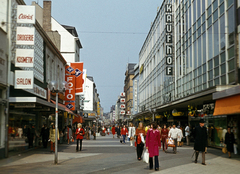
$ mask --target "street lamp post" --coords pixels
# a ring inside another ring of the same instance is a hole
[[[52,81],[48,83],[48,87],[51,91],[56,93],[56,98],[55,115],[55,154],[54,163],[57,164],[58,162],[58,92],[66,92],[64,91],[68,88],[67,86],[67,82],[63,82],[59,85],[58,84],[56,81]],[[57,86],[61,86],[59,87]]]

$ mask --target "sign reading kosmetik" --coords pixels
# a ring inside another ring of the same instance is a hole
[[[19,45],[34,45],[35,32],[35,28],[31,27],[17,27],[17,29],[16,36],[17,34],[16,40],[16,44]]]
[[[15,64],[16,67],[33,67],[34,65],[34,50],[32,49],[16,49]]]
[[[17,23],[31,24],[35,24],[35,6],[34,6],[18,5],[17,8]]]
[[[15,70],[15,89],[31,89],[33,88],[34,80],[33,71],[27,71],[19,70]]]
[[[166,23],[166,66],[166,75],[173,75],[173,66],[172,68],[173,62],[173,45],[172,26],[173,19],[172,12],[172,4],[167,4],[165,5]]]

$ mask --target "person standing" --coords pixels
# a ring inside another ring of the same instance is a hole
[[[185,131],[186,143],[189,147],[189,142],[190,130],[189,126],[186,124]]]
[[[121,133],[120,135],[120,129],[119,124],[116,129],[118,139],[119,138],[120,138]]]
[[[153,128],[150,128],[148,131],[146,138],[146,149],[148,149],[149,155],[149,169],[152,170],[153,168],[153,156],[155,159],[155,171],[158,171],[159,169],[159,163],[158,159],[159,153],[159,149],[161,149],[161,143],[160,138],[161,138],[159,130],[157,128],[157,124],[155,123],[153,123]]]
[[[47,148],[47,145],[49,137],[49,130],[46,124],[44,124],[44,126],[41,130],[40,136],[42,137],[42,141],[44,149],[45,148]]]
[[[125,142],[126,136],[128,133],[128,131],[125,125],[123,125],[123,128],[121,130],[121,134],[123,138],[123,144],[127,144]]]
[[[163,150],[164,152],[166,148],[167,151],[166,140],[168,136],[168,132],[169,132],[166,126],[166,124],[164,124],[163,129],[161,131],[161,136],[163,148]]]
[[[225,142],[224,142],[227,147],[228,155],[230,159],[231,157],[231,153],[234,152],[234,144],[235,142],[234,135],[231,131],[231,129],[229,126],[227,129],[227,133],[225,135]]]
[[[135,131],[135,128],[131,122],[128,130],[129,134],[128,136],[130,140],[130,146],[133,146],[134,138],[136,129]]]
[[[146,134],[145,130],[143,126],[143,124],[144,123],[140,122],[137,129],[136,130],[135,136],[136,136],[137,152],[137,158],[140,162],[141,159],[144,146],[144,145],[141,140],[141,134],[144,138],[146,135]]]
[[[27,136],[29,144],[29,148],[33,147],[33,142],[35,135],[35,129],[33,125],[31,123],[29,129],[28,127]]]
[[[197,163],[198,156],[200,151],[202,152],[202,164],[205,165],[206,165],[205,162],[205,149],[207,146],[207,129],[204,125],[204,121],[205,120],[201,119],[198,126],[196,126],[194,133],[195,141],[194,145],[195,155],[195,161],[193,162]]]
[[[94,123],[92,129],[92,133],[93,135],[95,141],[96,139],[96,127]]]
[[[177,144],[179,148],[181,145],[181,143],[183,136],[182,128],[180,126],[176,127],[178,128],[178,133]]]
[[[51,127],[49,133],[49,138],[51,142],[51,152],[55,152],[55,137],[56,139],[55,134],[56,129],[55,131],[55,126],[52,122]],[[57,134],[58,138],[57,138],[59,141],[59,132],[57,129]]]
[[[83,137],[85,133],[83,127],[82,129],[82,124],[80,123],[79,122],[77,126],[78,128],[76,130],[76,137],[77,141],[76,152],[78,152],[79,148],[79,141],[80,143],[80,152],[82,149],[82,143]]]
[[[70,140],[72,136],[72,132],[71,125],[68,125],[67,128],[67,135],[68,145],[70,142]]]
[[[168,137],[173,139],[174,141],[175,148],[174,146],[173,149],[173,150],[176,155],[177,152],[177,138],[179,137],[178,132],[179,134],[178,128],[176,128],[176,124],[174,122],[173,125],[168,134]]]
[[[113,124],[112,131],[113,137],[114,139],[115,133],[115,126]]]

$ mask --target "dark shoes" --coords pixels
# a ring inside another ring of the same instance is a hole
[[[155,171],[159,171],[159,168],[155,168]]]
[[[202,163],[202,165],[206,165],[206,163]]]
[[[197,160],[193,161],[196,163],[197,163]]]

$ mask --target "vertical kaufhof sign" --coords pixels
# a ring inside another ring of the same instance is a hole
[[[172,22],[173,24],[172,8],[172,4],[167,4],[165,5],[166,23],[166,66],[166,75],[173,75],[173,43],[173,29]]]

